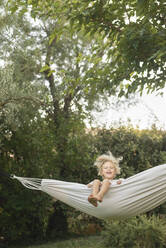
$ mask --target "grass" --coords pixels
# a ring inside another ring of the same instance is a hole
[[[68,240],[63,241],[59,241],[52,243],[48,243],[40,245],[32,245],[24,247],[25,248],[104,248],[101,236],[100,235],[98,236],[93,236],[77,238],[73,238]],[[13,247],[16,248],[18,247]]]

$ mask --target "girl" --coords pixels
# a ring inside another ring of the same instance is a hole
[[[97,166],[98,170],[98,175],[102,176],[103,180],[102,183],[100,180],[96,179],[92,182],[87,185],[90,189],[92,186],[92,193],[93,194],[89,195],[88,200],[90,203],[96,207],[98,206],[98,202],[102,202],[103,198],[105,194],[108,190],[110,186],[110,185],[121,184],[123,179],[116,180],[112,180],[115,178],[116,174],[120,174],[120,170],[119,163],[121,159],[122,161],[122,157],[118,158],[115,158],[110,151],[108,154],[104,154],[98,157],[94,165]]]

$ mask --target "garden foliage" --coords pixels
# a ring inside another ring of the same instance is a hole
[[[87,183],[97,177],[97,172],[93,165],[95,158],[100,154],[110,150],[117,156],[123,156],[123,161],[121,164],[122,172],[121,177],[127,177],[144,170],[162,163],[166,162],[166,132],[153,128],[150,130],[140,130],[129,127],[120,127],[115,129],[115,128],[96,130],[86,133],[81,132],[71,135],[66,146],[66,151],[63,155],[63,166],[65,166],[65,174],[68,181],[73,181],[83,183]],[[0,184],[1,199],[0,212],[0,232],[6,241],[11,242],[21,240],[31,240],[49,238],[55,238],[62,234],[65,229],[69,233],[68,227],[70,227],[70,232],[79,233],[79,226],[80,218],[83,225],[81,228],[86,230],[86,226],[89,218],[76,217],[76,211],[63,204],[54,204],[54,208],[50,197],[42,193],[25,189],[17,182],[8,180],[2,176]],[[53,149],[54,147],[51,134],[41,125],[41,129],[37,128],[33,123],[33,136],[26,135],[32,126],[17,130],[12,138],[0,141],[3,142],[3,149],[1,149],[1,167],[7,172],[16,174],[20,176],[56,178],[61,180],[65,180],[60,172],[61,163],[59,155]],[[165,204],[154,210],[154,214],[161,214],[165,213]],[[58,209],[61,209],[66,226],[60,225]],[[54,215],[54,221],[50,223]]]
[[[166,247],[166,238],[165,240],[166,230],[165,226],[166,224],[166,220],[160,219],[159,217],[153,216],[149,218],[145,216],[141,216],[137,217],[134,217],[130,219],[126,220],[121,220],[111,221],[105,224],[106,228],[106,229],[102,234],[103,240],[104,238],[105,247],[110,248],[144,248],[142,247],[151,248],[155,248],[157,247],[162,248]]]

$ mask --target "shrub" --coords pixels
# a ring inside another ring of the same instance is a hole
[[[96,218],[92,216],[90,216],[84,213],[76,212],[74,213],[76,214],[72,213],[70,214],[68,218],[68,223],[69,229],[71,234],[82,235],[90,235],[98,233],[100,233],[104,225],[104,220],[101,220]]]
[[[0,174],[0,235],[3,239],[3,242],[7,244],[21,242],[32,242],[35,240],[44,240],[51,206],[51,198],[47,196],[47,195],[37,191],[31,191],[24,188],[19,182],[10,180]],[[44,178],[48,176],[47,172],[51,170],[51,165],[54,159],[54,154],[52,154],[52,140],[49,135],[50,133],[44,123],[39,124],[31,121],[31,124],[28,124],[21,127],[11,135],[4,135],[1,141],[2,145],[0,149],[0,170],[19,176]],[[56,175],[56,171],[54,168],[54,172]]]
[[[102,234],[104,241],[106,247],[115,248],[144,248],[142,247],[151,248],[162,248],[166,247],[166,237],[165,239],[166,231],[166,226],[165,228],[166,221],[165,219],[161,219],[157,217],[154,215],[149,218],[144,215],[140,216],[131,218],[127,220],[119,220],[111,221],[106,223],[106,229]]]
[[[13,173],[20,176],[47,178],[53,178],[61,180],[83,183],[87,183],[97,177],[97,171],[93,164],[97,156],[110,150],[116,156],[123,156],[123,160],[121,164],[122,172],[120,176],[125,178],[156,165],[166,162],[166,132],[161,130],[154,129],[141,131],[130,127],[123,127],[98,130],[92,130],[87,134],[84,129],[69,136],[63,154],[57,152],[54,140],[54,130],[49,130],[46,124],[40,124],[31,123],[31,125],[20,128],[8,141],[7,137],[2,140],[3,146],[0,151],[1,158],[0,163],[1,169],[9,173]],[[86,228],[89,223],[94,227],[96,220],[87,218],[76,218],[77,214],[74,209],[69,208],[66,204],[56,203],[55,209],[52,205],[51,198],[46,196],[45,194],[23,189],[19,183],[6,181],[6,179],[1,178],[0,185],[0,235],[9,242],[28,239],[31,240],[47,237],[48,239],[63,235],[70,229],[76,230],[80,233],[86,232]],[[149,213],[166,214],[166,204],[162,205]],[[126,233],[126,242],[131,242]],[[114,222],[118,232],[121,232]]]

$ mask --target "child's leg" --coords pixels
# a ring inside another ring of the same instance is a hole
[[[93,183],[92,194],[94,196],[96,196],[99,192],[101,183],[100,180],[96,179],[95,179]]]
[[[102,201],[103,198],[105,194],[108,190],[110,186],[110,181],[108,179],[104,179],[102,183],[102,184],[101,188],[99,192],[96,196],[98,201]]]
[[[92,193],[93,194],[89,195],[88,200],[90,203],[96,207],[97,207],[97,197],[96,197],[100,189],[101,182],[99,181],[101,180],[96,179],[95,181],[94,179]]]

